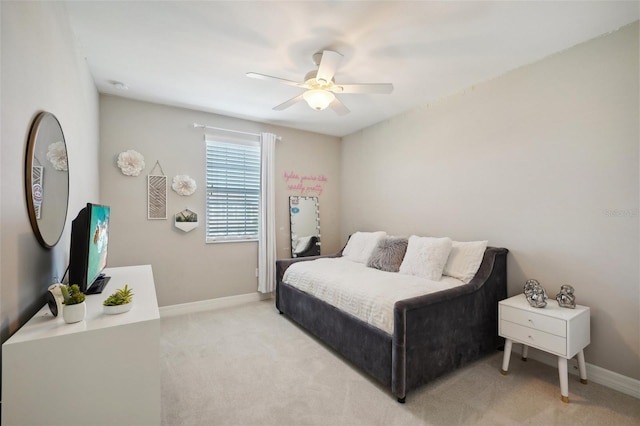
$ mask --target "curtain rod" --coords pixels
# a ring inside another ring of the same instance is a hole
[[[195,128],[199,128],[217,130],[247,135],[259,137],[261,137],[261,134],[241,131],[236,130],[217,127],[200,124],[194,122],[192,125]],[[276,140],[281,140],[281,136],[276,136]]]

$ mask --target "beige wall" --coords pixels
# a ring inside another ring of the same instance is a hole
[[[1,336],[2,343],[25,322],[45,303],[44,295],[49,284],[63,277],[68,261],[70,223],[88,198],[98,198],[98,95],[85,62],[76,49],[64,6],[56,2],[2,2],[0,4],[1,12],[1,134],[0,157],[1,184],[0,201],[0,300]],[[28,133],[33,118],[41,110],[52,112],[59,120],[65,136],[69,160],[70,196],[66,227],[60,242],[51,250],[43,249],[34,237],[27,214],[24,190],[24,158]]]
[[[102,95],[100,99],[101,172],[100,177],[101,201],[112,208],[108,263],[112,266],[152,264],[159,304],[163,306],[250,293],[257,291],[257,242],[205,244],[204,212],[205,194],[204,156],[205,147],[203,130],[191,127],[192,122],[254,133],[268,131],[283,137],[276,145],[276,205],[277,253],[280,258],[290,257],[288,196],[297,194],[288,188],[283,176],[286,171],[313,176],[323,175],[328,179],[319,198],[321,219],[322,251],[329,254],[340,249],[339,220],[340,142],[338,138],[226,117],[214,114],[130,100],[125,98]],[[172,220],[147,220],[146,178],[158,160],[170,182],[176,174],[187,174],[195,179],[198,189],[192,196],[181,196],[168,188],[168,213],[169,217],[186,208],[199,213],[201,226],[188,233],[175,229]],[[132,148],[145,156],[146,167],[139,177],[125,177],[116,166],[117,154]]]
[[[357,230],[385,230],[392,234],[446,236],[459,240],[489,239],[491,245],[509,248],[508,287],[510,296],[520,292],[526,279],[537,278],[553,299],[562,284],[575,286],[578,303],[591,306],[591,344],[585,351],[587,362],[636,379],[640,379],[639,191],[638,22],[617,32],[583,44],[507,74],[462,93],[380,123],[343,139],[342,206],[341,237]]]

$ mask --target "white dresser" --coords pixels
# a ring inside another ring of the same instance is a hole
[[[104,272],[111,278],[102,294],[86,296],[87,311],[86,320],[72,324],[65,324],[60,315],[54,318],[46,305],[8,340],[2,346],[2,425],[160,425],[160,319],[151,265],[117,268],[107,268]],[[105,315],[102,311],[102,302],[111,293],[127,284],[134,290],[133,308],[128,312],[116,315]]]
[[[523,293],[499,302],[499,335],[506,339],[502,369],[502,374],[507,375],[513,341],[523,344],[522,358],[526,360],[529,346],[554,354],[558,357],[558,367],[562,402],[569,402],[568,393],[568,381],[567,360],[577,355],[581,382],[587,384],[586,368],[583,350],[590,342],[590,311],[589,307],[578,305],[573,309],[559,307],[558,303],[551,299],[547,300],[547,306],[543,308],[535,308],[530,306]]]

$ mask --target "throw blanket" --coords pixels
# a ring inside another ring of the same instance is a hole
[[[443,275],[440,281],[433,281],[415,276],[377,270],[360,263],[342,258],[328,258],[295,263],[286,270],[283,278],[284,282],[329,304],[389,334],[393,334],[393,310],[396,302],[402,300],[452,288],[464,284],[461,280]]]

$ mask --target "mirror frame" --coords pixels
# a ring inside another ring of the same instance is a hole
[[[321,254],[321,238],[320,229],[319,206],[319,202],[318,197],[298,196],[289,196],[289,203],[290,227],[290,247],[291,257],[294,258],[319,255]],[[294,208],[299,209],[301,200],[303,202],[310,201],[314,204],[312,213],[313,219],[313,223],[311,226],[315,228],[315,234],[311,236],[316,237],[316,241],[310,249],[305,250],[306,254],[302,255],[295,253],[294,242],[297,237],[297,229],[294,228],[294,215],[299,214],[293,211]]]
[[[60,223],[53,223],[53,230],[51,237],[43,235],[43,232],[39,224],[34,201],[33,184],[33,172],[34,158],[38,144],[48,144],[59,141],[49,141],[43,140],[42,134],[49,131],[59,131],[66,151],[66,143],[62,129],[58,120],[54,115],[46,111],[42,111],[37,114],[31,126],[29,133],[25,158],[25,195],[30,223],[36,238],[42,246],[49,249],[55,246],[61,238],[65,225],[68,212],[69,190],[69,180],[68,153],[67,156],[67,175],[66,184],[59,189],[64,192],[59,195],[65,198],[64,203],[64,214]],[[51,127],[43,127],[49,123],[51,123]],[[51,192],[51,188],[47,188],[47,192]]]

